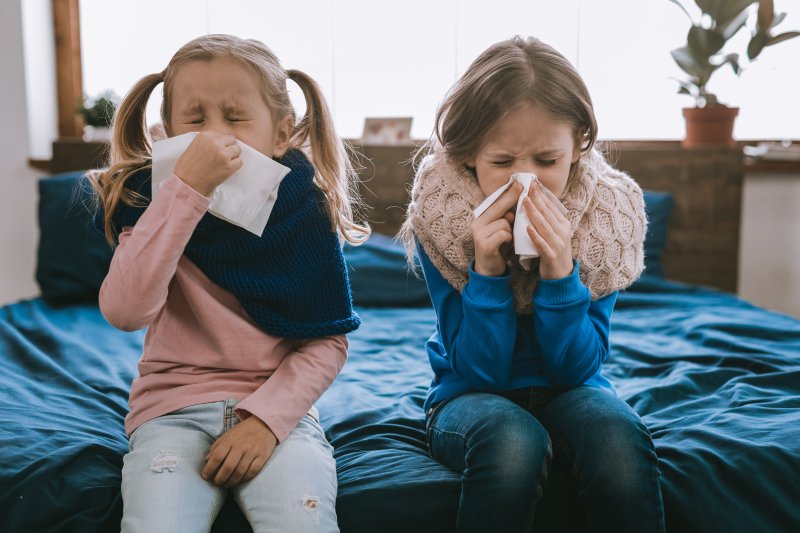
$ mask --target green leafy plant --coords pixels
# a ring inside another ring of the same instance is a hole
[[[110,127],[113,119],[114,113],[119,102],[119,97],[112,91],[106,91],[93,98],[85,96],[83,103],[78,110],[86,125],[96,127]]]
[[[695,4],[701,9],[701,17],[697,21],[679,0],[668,0],[681,8],[692,22],[687,38],[687,44],[670,52],[673,58],[680,68],[688,75],[688,79],[679,80],[679,93],[693,96],[698,107],[719,105],[717,96],[707,90],[707,85],[713,73],[728,63],[738,77],[742,70],[739,53],[727,53],[722,50],[728,41],[750,22],[751,36],[746,52],[749,61],[754,60],[765,48],[800,35],[799,31],[790,31],[774,35],[774,28],[784,20],[786,13],[775,13],[773,0],[695,0]],[[757,9],[752,8],[757,3]]]

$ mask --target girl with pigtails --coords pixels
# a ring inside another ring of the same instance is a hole
[[[192,40],[177,51],[163,72],[143,77],[123,100],[116,115],[109,167],[89,176],[99,200],[95,223],[116,250],[100,292],[100,308],[109,323],[123,330],[147,329],[138,377],[133,381],[125,424],[130,443],[122,471],[123,531],[209,531],[229,491],[255,531],[338,531],[335,508],[337,481],[332,449],[322,430],[314,403],[334,380],[347,358],[347,335],[361,323],[353,311],[341,240],[357,244],[368,238],[369,228],[354,221],[351,196],[352,172],[342,141],[336,135],[329,110],[316,83],[303,72],[284,69],[275,55],[263,43],[227,35],[209,35]],[[240,142],[291,169],[282,181],[267,225],[260,237],[207,212],[214,190],[242,166]],[[167,137],[197,133],[155,196],[151,187],[151,140],[145,118],[146,104],[154,88],[163,83],[162,120]],[[287,81],[297,83],[306,98],[307,112],[299,123],[287,93]]]

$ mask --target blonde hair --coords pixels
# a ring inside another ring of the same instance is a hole
[[[260,41],[220,34],[198,37],[179,49],[162,72],[145,76],[134,85],[120,104],[113,121],[113,133],[108,168],[91,173],[89,177],[104,211],[104,223],[106,238],[112,246],[116,237],[111,223],[112,217],[120,201],[130,205],[143,205],[143,198],[125,187],[125,182],[136,172],[146,167],[151,157],[152,139],[146,124],[146,106],[152,92],[158,84],[164,82],[161,118],[167,134],[171,135],[170,121],[173,85],[177,71],[184,65],[192,61],[209,61],[221,57],[237,60],[252,73],[260,83],[264,100],[277,123],[287,117],[292,117],[293,128],[288,149],[301,149],[309,153],[316,170],[315,181],[326,198],[332,228],[345,240],[353,244],[360,244],[370,236],[369,225],[357,223],[354,218],[354,208],[361,205],[356,192],[356,176],[345,144],[336,134],[330,112],[320,89],[313,79],[301,71],[283,68],[274,53]],[[285,85],[290,79],[300,87],[305,97],[307,109],[305,116],[298,122]]]
[[[597,139],[597,123],[588,89],[575,68],[561,53],[534,37],[516,37],[493,44],[476,58],[449,91],[437,110],[433,136],[415,153],[414,160],[417,166],[424,156],[441,150],[448,163],[456,168],[466,168],[466,162],[476,155],[485,141],[486,135],[496,123],[510,111],[524,104],[532,105],[544,111],[554,120],[568,122],[572,126],[577,142],[581,142],[581,156],[590,152]],[[398,237],[404,241],[410,258],[413,257],[413,232],[408,216]],[[569,179],[576,175],[581,159],[571,167]]]

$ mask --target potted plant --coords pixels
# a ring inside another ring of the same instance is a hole
[[[82,104],[79,108],[79,113],[83,119],[85,125],[84,130],[83,140],[87,142],[94,141],[109,141],[111,138],[111,126],[116,108],[120,100],[115,93],[109,90],[104,92],[97,96],[92,98],[85,96]]]
[[[701,17],[696,21],[680,0],[668,0],[681,8],[692,22],[687,38],[687,44],[671,51],[673,59],[687,75],[687,79],[679,80],[679,93],[692,96],[695,100],[695,107],[687,107],[682,110],[686,121],[686,138],[683,142],[684,147],[711,144],[733,144],[733,125],[739,107],[729,107],[719,102],[717,96],[708,90],[707,85],[713,73],[727,64],[737,76],[741,73],[742,67],[739,53],[726,52],[723,48],[727,42],[743,28],[751,27],[751,36],[746,52],[749,61],[755,60],[764,48],[798,36],[800,32],[794,31],[774,34],[774,28],[784,20],[786,13],[775,13],[773,0],[694,0],[701,12]]]

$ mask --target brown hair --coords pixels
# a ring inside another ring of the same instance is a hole
[[[457,168],[464,168],[467,161],[476,155],[485,141],[485,136],[498,121],[510,111],[524,104],[530,104],[544,111],[554,120],[568,122],[572,126],[576,139],[581,145],[581,155],[588,153],[595,144],[597,137],[597,123],[588,89],[575,68],[561,53],[534,37],[516,37],[493,44],[476,58],[449,91],[437,110],[434,132],[430,140],[414,154],[414,163],[419,164],[424,156],[441,150],[449,164]],[[398,235],[406,247],[409,263],[413,263],[413,230],[408,217]],[[576,175],[581,159],[570,170],[569,180]]]
[[[574,67],[560,52],[536,38],[517,36],[494,44],[477,57],[451,89],[437,110],[434,136],[417,155],[426,155],[439,146],[450,163],[458,167],[477,154],[484,141],[486,133],[509,111],[523,104],[531,104],[548,113],[552,119],[570,123],[581,146],[582,155],[589,152],[597,139],[597,125],[591,100],[587,87]]]
[[[254,74],[261,86],[263,98],[270,110],[276,123],[288,116],[292,116],[294,127],[288,148],[308,150],[316,170],[315,181],[324,194],[327,201],[332,228],[344,239],[353,244],[364,242],[370,234],[370,226],[355,222],[353,208],[361,205],[354,188],[356,175],[344,144],[336,134],[330,112],[319,87],[311,77],[298,70],[284,70],[275,54],[260,41],[220,34],[198,37],[179,49],[162,72],[145,76],[134,85],[120,104],[113,121],[113,135],[108,168],[91,173],[89,177],[104,211],[106,238],[112,245],[116,237],[111,224],[112,215],[120,201],[132,205],[141,205],[143,199],[124,187],[125,181],[137,171],[147,166],[151,156],[152,140],[146,124],[146,106],[152,92],[159,83],[164,83],[161,116],[167,134],[171,135],[169,118],[171,113],[173,82],[176,74],[181,67],[191,61],[209,61],[216,58],[225,57],[239,61]],[[297,123],[286,85],[288,79],[294,81],[301,89],[306,100],[307,110],[305,116]]]

